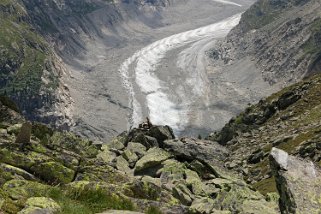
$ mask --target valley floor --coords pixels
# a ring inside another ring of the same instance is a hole
[[[98,136],[104,140],[116,135],[126,127],[136,126],[147,116],[151,118],[152,122],[159,124],[167,124],[173,127],[176,134],[185,135],[207,134],[211,130],[221,128],[230,118],[238,113],[249,103],[256,101],[272,92],[269,85],[263,82],[261,74],[249,59],[234,63],[223,71],[218,67],[212,64],[206,53],[215,44],[215,40],[222,38],[237,24],[241,13],[254,2],[250,0],[228,1],[218,1],[203,0],[199,1],[174,1],[170,6],[158,13],[158,17],[152,18],[133,15],[114,29],[101,29],[106,35],[101,39],[83,38],[86,43],[88,52],[77,59],[73,59],[69,64],[70,74],[66,81],[70,87],[75,109],[74,116],[76,123],[74,131],[79,132],[88,137]]]

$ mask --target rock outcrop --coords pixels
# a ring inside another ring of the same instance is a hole
[[[290,155],[284,151],[279,149],[273,148],[270,155],[272,170],[275,176],[276,181],[276,185],[280,195],[279,203],[280,205],[280,209],[282,213],[321,213],[321,185],[320,187],[321,179],[321,172],[320,168],[314,165],[311,161],[301,160],[295,157]]]
[[[287,87],[254,105],[250,106],[243,112],[232,120],[220,131],[212,134],[209,139],[216,141],[225,146],[231,151],[225,162],[226,167],[235,171],[247,181],[264,194],[277,191],[273,175],[271,171],[268,157],[272,147],[281,149],[292,155],[307,159],[313,161],[316,165],[320,165],[321,157],[321,149],[320,145],[321,127],[320,119],[321,111],[320,87],[321,79],[321,75],[316,75],[297,84]]]

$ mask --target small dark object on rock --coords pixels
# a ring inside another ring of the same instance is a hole
[[[151,123],[149,118],[147,117],[146,116],[146,121],[142,122],[144,123],[139,124],[139,128],[142,129],[148,130],[152,127],[153,127],[152,123]]]

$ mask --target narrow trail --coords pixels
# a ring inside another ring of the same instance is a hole
[[[191,126],[191,121],[195,120],[191,115],[198,120],[201,115],[197,116],[192,112],[197,112],[200,106],[195,104],[198,102],[206,102],[210,93],[208,83],[207,74],[201,59],[197,59],[197,54],[193,51],[199,51],[206,52],[203,48],[209,42],[213,40],[225,37],[230,30],[239,23],[241,13],[210,25],[196,29],[173,35],[155,42],[145,47],[138,51],[124,62],[119,69],[123,84],[127,91],[129,98],[129,105],[132,110],[128,123],[128,127],[135,126],[142,121],[145,116],[149,116],[153,123],[166,125],[170,125],[178,135],[186,126]],[[169,68],[163,72],[162,61],[170,56],[171,60],[177,60],[173,69]],[[166,78],[166,72],[173,71],[170,75],[174,72],[179,69],[183,71],[178,78]],[[239,6],[243,6],[233,2],[222,0],[214,0],[217,2]],[[179,48],[184,50],[171,57],[171,52],[176,52]],[[198,121],[199,125],[203,121]]]

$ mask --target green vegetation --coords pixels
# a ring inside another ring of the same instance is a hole
[[[58,77],[53,74],[51,56],[50,51],[47,44],[30,23],[28,15],[23,6],[15,0],[7,0],[0,3],[0,24],[3,30],[0,31],[0,94],[8,96],[14,99],[22,110],[30,110],[36,106],[28,106],[32,104],[25,101],[27,100],[36,98],[44,100],[44,104],[50,102],[51,93],[58,87]],[[43,78],[47,79],[44,82]]]

